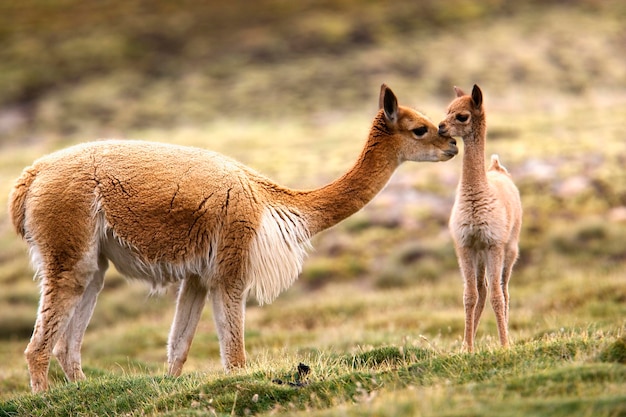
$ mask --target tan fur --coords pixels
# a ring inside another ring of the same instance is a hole
[[[110,260],[124,275],[148,281],[156,289],[181,281],[176,310],[168,341],[169,374],[180,375],[207,297],[211,300],[223,364],[228,369],[245,366],[244,329],[245,300],[252,290],[259,302],[270,302],[296,279],[301,270],[311,237],[359,210],[383,188],[396,168],[404,161],[445,161],[457,154],[455,139],[439,135],[435,126],[423,115],[409,108],[398,106],[394,93],[383,84],[380,97],[381,109],[375,119],[365,147],[354,166],[339,179],[322,188],[302,191],[282,187],[232,159],[201,149],[138,141],[102,141],[77,145],[41,158],[24,171],[11,193],[9,206],[15,228],[28,242],[41,285],[41,299],[33,335],[25,352],[33,391],[47,390],[47,375],[51,354],[56,356],[70,381],[83,379],[80,352],[83,336],[104,281],[104,274]]]
[[[491,304],[495,312],[500,340],[503,346],[508,346],[509,293],[508,286],[513,266],[518,256],[518,245],[522,219],[522,208],[519,193],[508,172],[500,163],[496,154],[492,156],[490,167],[485,171],[486,122],[481,89],[475,85],[471,96],[465,95],[462,90],[455,87],[457,97],[448,107],[447,117],[439,125],[439,133],[462,137],[464,142],[463,170],[449,224],[464,281],[465,330],[464,343],[467,350],[473,352],[477,327],[485,304],[488,286],[490,288]]]

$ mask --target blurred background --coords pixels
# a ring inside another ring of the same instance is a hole
[[[361,113],[375,110],[375,92],[382,81],[389,83],[409,105],[449,100],[454,83],[469,88],[472,83],[483,84],[491,102],[511,100],[510,106],[526,106],[525,97],[531,93],[533,106],[548,110],[559,106],[559,100],[573,100],[596,93],[619,95],[624,86],[626,35],[623,19],[626,7],[619,1],[578,0],[513,2],[504,0],[398,1],[393,2],[356,0],[310,1],[262,0],[251,4],[243,0],[194,2],[144,1],[88,2],[69,0],[5,2],[0,7],[0,94],[2,143],[20,143],[60,136],[69,140],[105,135],[125,136],[144,129],[179,129],[224,119],[279,121],[292,118],[301,118],[300,124],[318,121],[328,114]]]
[[[6,199],[12,183],[24,167],[43,154],[78,142],[112,137],[152,140],[210,148],[234,157],[284,185],[299,188],[321,187],[350,167],[360,151],[377,108],[380,83],[388,83],[403,105],[417,108],[439,123],[457,85],[469,91],[475,82],[483,89],[488,115],[488,153],[498,153],[520,188],[525,212],[520,259],[512,278],[512,308],[519,310],[512,327],[529,328],[540,319],[565,312],[588,322],[596,320],[616,324],[626,316],[626,3],[621,0],[524,1],[488,0],[326,0],[132,1],[29,0],[0,2],[0,321],[0,354],[22,361],[20,353],[32,331],[39,293],[29,265],[26,245],[17,238],[7,218]],[[360,213],[315,238],[315,249],[299,281],[283,298],[313,297],[328,285],[350,285],[369,292],[411,287],[450,288],[432,297],[462,316],[461,281],[446,225],[462,165],[459,158],[441,164],[404,164],[384,191]],[[153,343],[161,361],[171,309],[172,294],[158,300],[146,299],[147,287],[127,282],[112,269],[88,334],[116,324],[120,317],[162,321]],[[444,319],[423,332],[452,326]],[[455,315],[453,330],[457,337],[462,324]],[[24,389],[23,374],[13,383]]]

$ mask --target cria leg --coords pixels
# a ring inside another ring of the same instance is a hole
[[[477,265],[474,254],[468,249],[460,246],[457,250],[457,256],[459,260],[460,266],[464,281],[464,293],[463,297],[465,312],[464,346],[468,352],[473,352],[474,348],[474,336],[476,327],[474,321],[476,308],[478,301],[477,273]]]
[[[194,275],[189,277],[183,281],[179,290],[177,305],[175,315],[170,332],[168,343],[168,359],[169,367],[168,374],[175,376],[179,376],[186,361],[190,347],[206,301],[208,289],[202,284],[199,277]]]
[[[501,284],[504,296],[506,309],[505,308],[506,316],[506,321],[508,326],[509,316],[509,283],[512,272],[513,267],[517,259],[519,251],[517,245],[512,245],[514,246],[508,248],[505,257],[504,265],[502,273],[502,279]]]
[[[483,261],[479,260],[476,267],[476,274],[477,284],[478,298],[474,314],[473,326],[474,330],[474,340],[475,340],[481,316],[486,302],[487,294],[487,288],[485,272],[485,265]]]
[[[44,278],[39,309],[32,337],[25,351],[30,376],[31,387],[34,392],[46,391],[48,385],[47,377],[52,349],[64,332],[71,317],[84,292],[84,287],[74,272],[66,271],[56,275],[48,274]]]
[[[491,304],[495,313],[499,336],[502,346],[507,347],[509,343],[508,340],[508,328],[506,308],[506,301],[502,284],[504,256],[504,250],[494,247],[488,252],[487,259],[487,275],[491,289]]]
[[[211,290],[211,296],[214,318],[220,343],[220,350],[223,364],[226,370],[245,366],[246,360],[244,341],[244,323],[245,293],[243,289],[233,288],[225,289],[223,285]]]
[[[102,255],[98,261],[98,270],[94,272],[73,314],[65,331],[53,349],[53,353],[58,360],[65,373],[68,380],[73,381],[81,380],[85,379],[81,364],[81,347],[85,331],[92,316],[98,296],[104,285],[104,275],[108,265],[107,259]]]

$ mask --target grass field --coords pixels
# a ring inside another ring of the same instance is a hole
[[[626,416],[626,82],[626,9],[620,1],[531,2],[516,6],[497,1],[398,1],[392,9],[383,3],[352,0],[290,4],[265,0],[243,9],[239,0],[209,7],[175,7],[161,0],[146,8],[138,2],[121,2],[111,9],[69,0],[0,5],[0,84],[0,416],[166,415],[459,416]],[[38,156],[71,144],[102,137],[128,137],[211,148],[236,158],[285,185],[300,188],[319,187],[347,170],[360,150],[376,110],[380,83],[388,82],[403,103],[422,110],[438,123],[456,85],[469,89],[476,81],[484,91],[488,114],[488,153],[498,153],[520,188],[524,210],[521,255],[511,280],[511,350],[500,349],[493,312],[487,306],[479,329],[476,354],[461,353],[463,325],[462,283],[446,226],[461,168],[461,157],[445,163],[404,164],[376,200],[344,222],[314,238],[314,249],[298,282],[269,306],[249,300],[245,337],[250,367],[232,374],[223,374],[211,311],[206,308],[181,378],[166,377],[166,343],[176,290],[153,298],[144,284],[128,281],[111,269],[83,344],[83,364],[88,381],[68,384],[55,360],[51,367],[52,390],[43,395],[31,395],[23,352],[32,331],[39,297],[24,243],[17,239],[7,218],[6,199],[14,178]]]

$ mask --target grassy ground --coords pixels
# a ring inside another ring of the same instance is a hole
[[[394,7],[353,0],[288,4],[266,1],[242,10],[237,1],[212,8],[177,8],[156,0],[149,9],[127,1],[112,9],[69,1],[0,4],[0,37],[7,46],[0,51],[0,415],[233,415],[398,416],[626,415],[626,141],[626,68],[622,2],[573,2],[511,6],[497,1],[397,2]],[[181,379],[165,378],[165,346],[175,293],[149,298],[146,287],[110,272],[84,341],[83,362],[88,381],[69,385],[54,360],[51,368],[52,390],[44,395],[30,396],[23,351],[32,330],[38,298],[24,243],[16,239],[6,215],[6,195],[19,171],[43,153],[96,137],[121,136],[207,147],[235,157],[285,185],[302,188],[321,186],[348,168],[361,148],[376,109],[379,83],[388,81],[403,103],[421,109],[439,122],[456,84],[469,89],[474,81],[482,85],[488,110],[488,153],[498,153],[520,187],[525,212],[520,258],[511,282],[511,350],[499,349],[492,310],[485,309],[475,356],[460,353],[463,326],[462,285],[446,225],[461,167],[461,158],[440,164],[408,164],[400,168],[386,189],[365,209],[314,239],[314,249],[298,282],[272,304],[259,308],[252,299],[247,310],[246,339],[250,368],[231,375],[223,374],[210,308],[205,311]],[[307,375],[297,373],[299,362],[311,367]]]
[[[626,381],[626,340],[619,323],[584,325],[585,319],[568,321],[551,317],[523,325],[516,319],[514,347],[507,351],[499,349],[494,337],[481,337],[480,352],[473,355],[459,353],[458,324],[463,318],[448,307],[448,314],[429,314],[417,300],[425,297],[419,288],[364,295],[361,299],[347,298],[355,291],[351,288],[322,294],[331,300],[316,307],[293,299],[265,309],[252,309],[247,333],[251,362],[248,370],[225,376],[212,363],[216,341],[200,333],[195,345],[191,370],[198,366],[204,369],[187,372],[179,379],[167,378],[146,352],[163,346],[162,331],[155,324],[135,323],[124,329],[108,330],[109,351],[94,339],[88,340],[86,354],[91,364],[86,369],[89,381],[79,384],[63,384],[59,368],[53,367],[54,389],[44,395],[16,395],[2,403],[1,413],[24,415],[219,415],[272,414],[299,415],[298,410],[315,415],[393,416],[400,415],[547,415],[583,415],[606,416],[623,415],[626,398],[623,388]],[[434,323],[434,316],[449,325],[420,335],[419,323]],[[311,368],[307,374],[298,372],[299,362]],[[397,315],[388,311],[400,305]],[[375,318],[388,317],[385,324]],[[139,337],[145,345],[137,348]],[[126,350],[130,344],[137,354]],[[129,332],[119,339],[119,332]],[[493,335],[493,322],[488,327]],[[572,316],[565,308],[564,316]]]

